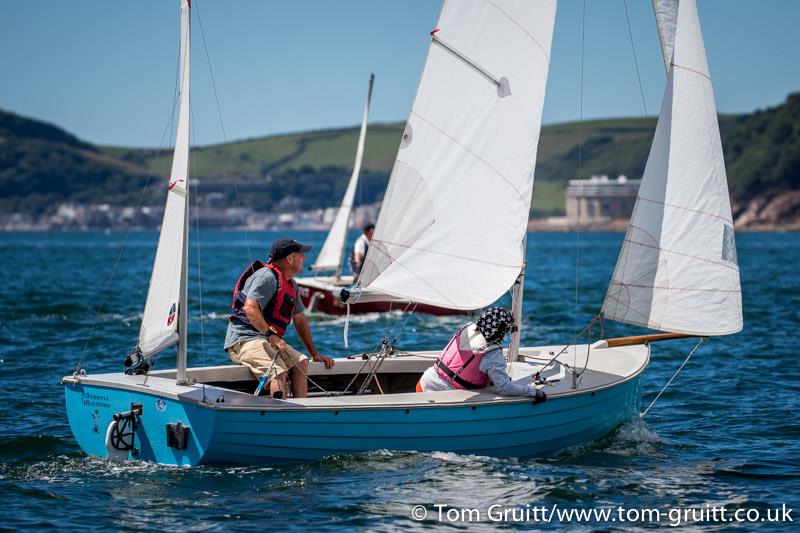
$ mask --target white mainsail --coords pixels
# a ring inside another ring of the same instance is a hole
[[[164,349],[176,343],[179,339],[178,330],[179,318],[183,318],[187,304],[182,280],[186,277],[186,255],[187,233],[189,129],[190,41],[190,0],[181,0],[180,87],[180,102],[176,138],[168,187],[166,205],[139,336],[138,347],[142,354],[146,356]]]
[[[335,270],[337,278],[341,275],[342,262],[346,241],[348,227],[362,163],[370,104],[374,78],[374,74],[371,74],[369,82],[369,87],[363,115],[354,166],[348,186],[330,230],[317,259],[311,270]]]
[[[474,309],[489,305],[509,289],[523,268],[523,239],[527,226],[556,8],[555,0],[528,2],[496,0],[489,2],[444,2],[409,118],[361,275],[361,300],[398,298],[456,309]]]
[[[680,0],[672,56],[661,112],[632,217],[602,309],[606,318],[665,331],[699,335],[725,335],[742,330],[741,292],[729,195],[712,86],[700,27],[694,0]]]

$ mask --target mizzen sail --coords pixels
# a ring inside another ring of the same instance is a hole
[[[331,228],[316,261],[311,270],[336,270],[337,277],[341,274],[342,262],[346,241],[347,232],[362,163],[370,104],[374,78],[374,74],[370,76],[368,92],[363,115],[354,166],[348,186]]]
[[[476,309],[492,303],[511,287],[523,267],[523,242],[528,220],[556,6],[555,0],[528,2],[497,0],[481,2],[444,2],[437,28],[432,33],[432,41],[411,113],[407,123],[361,276],[361,285],[368,292],[456,309]]]
[[[176,343],[179,339],[178,330],[179,317],[185,313],[187,306],[184,283],[186,272],[186,244],[187,234],[189,129],[190,37],[190,0],[181,0],[180,87],[180,101],[176,137],[163,220],[140,331],[138,347],[142,354],[146,356],[164,349]]]
[[[711,80],[694,0],[680,0],[672,56],[664,98],[653,142],[632,216],[602,310],[606,318],[664,331],[701,335],[725,335],[742,330],[741,291],[729,195]]]

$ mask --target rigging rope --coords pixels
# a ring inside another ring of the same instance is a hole
[[[628,9],[627,0],[623,0],[628,30],[631,46],[638,82],[645,116],[648,116],[642,82],[638,62],[634,44]]]
[[[85,358],[90,342],[94,339],[94,335],[97,328],[102,311],[122,257],[127,248],[127,244],[133,228],[129,227],[126,231],[125,235],[111,273],[101,294],[95,313],[95,320],[92,321],[92,326],[85,342],[74,371],[77,374],[80,370]],[[178,100],[179,67],[176,65],[176,71],[175,82],[173,92],[173,105],[158,145],[158,149],[155,153],[155,161],[158,161],[158,155],[163,149],[168,132],[173,128],[175,111]],[[136,213],[143,204],[145,193],[154,174],[153,168],[151,163],[146,180],[141,189],[139,197],[135,208]]]
[[[207,46],[201,17],[199,7],[199,2],[195,0],[195,7],[201,32],[201,36],[209,70],[219,118],[222,131],[225,142],[227,142],[227,137],[225,129],[217,90],[210,57]]]
[[[580,181],[582,168],[582,154],[583,138],[579,143],[577,174],[576,178],[578,181],[578,199],[576,237],[575,290],[574,315],[574,330],[577,330],[578,325],[579,303],[580,249],[581,194],[582,190]],[[580,49],[579,74],[579,122],[583,121],[584,72],[585,38],[586,0],[582,0],[582,9],[580,21],[581,44]],[[577,345],[573,353],[573,368],[577,366]]]
[[[671,384],[674,379],[687,363],[692,356],[696,351],[707,339],[706,337],[702,337],[694,347],[689,353],[684,361],[657,395],[646,409],[640,414],[640,418],[644,418],[650,409],[656,402],[667,388]]]
[[[598,317],[595,317],[589,324],[586,329],[587,341],[586,345],[587,349],[584,367],[582,368],[580,372],[576,372],[577,366],[573,370],[573,389],[577,389],[579,380],[585,371],[586,371],[591,353],[593,326]],[[577,351],[577,345],[576,347],[576,353]]]
[[[566,345],[543,365],[543,368],[532,375],[531,381],[540,377],[541,370],[543,370],[557,360],[559,356],[567,351],[570,346],[575,346],[575,356],[574,365],[572,366],[573,374],[577,365],[576,363],[577,345],[575,341],[592,328],[595,322],[602,319],[602,315],[599,315],[592,318],[592,320],[579,332],[575,334],[571,342]],[[587,354],[587,366],[588,364],[588,352]],[[533,358],[529,356],[522,356],[528,358]],[[569,364],[563,363],[569,368]]]
[[[374,363],[371,367],[370,371],[365,379],[363,380],[361,385],[355,395],[360,395],[364,393],[369,383],[374,379],[379,390],[383,395],[383,391],[377,378],[376,375],[386,358],[393,353],[393,346],[397,339],[396,337],[389,343],[384,343],[381,350],[377,355]]]
[[[386,334],[376,346],[371,351],[363,353],[368,356],[364,363],[359,369],[345,388],[339,395],[344,395],[373,358],[374,354],[380,359],[379,367],[382,362],[381,354],[384,358],[390,354],[394,355],[394,344],[397,340],[397,336],[393,336],[392,342],[387,342],[397,328],[401,326],[405,326],[405,324],[413,314],[418,304],[414,302],[409,301],[403,311],[403,316],[396,321],[394,326],[388,325]]]
[[[277,357],[272,359],[271,363],[266,372],[260,379],[257,387],[254,393],[254,396],[259,396],[264,387],[270,382],[269,377],[274,367]],[[292,366],[291,368],[296,368],[304,375],[308,382],[315,386],[328,396],[333,396],[333,393],[327,390],[312,379],[299,363]],[[276,348],[277,356],[282,358],[286,362],[288,355],[285,351]],[[284,399],[288,398],[288,390],[284,390],[280,385],[280,381],[278,381],[279,389],[283,395]],[[270,341],[266,341],[265,344],[269,342]]]
[[[208,50],[199,8],[199,2],[195,0],[195,11],[196,11],[206,58],[209,71],[221,128],[223,137],[224,144],[228,143],[221,107],[210,57]],[[246,229],[242,228],[244,236],[244,240],[248,253],[249,262],[253,263],[253,255],[250,246],[249,235]],[[236,179],[233,184],[236,199],[239,210],[242,211],[243,207]]]
[[[200,317],[201,347],[202,361],[205,367],[206,359],[205,341],[204,328],[203,296],[202,279],[201,250],[199,215],[199,197],[196,185],[194,192],[190,191],[187,179],[187,194],[191,194],[194,198],[195,204],[196,245],[197,257],[197,271],[198,297]],[[195,152],[190,151],[190,160],[192,169],[197,169]],[[187,313],[187,323],[188,321],[188,302],[184,302],[184,306]],[[193,108],[190,104],[190,112],[193,118]],[[194,117],[192,123],[192,130],[194,133]],[[188,343],[188,330],[187,332],[187,345]],[[198,183],[196,177],[194,182]],[[195,139],[197,135],[192,135]],[[188,353],[188,345],[187,347],[187,355]],[[187,263],[186,268],[189,268]]]
[[[349,334],[350,312],[350,303],[346,303],[346,311],[345,324],[343,330],[343,334],[344,348],[349,348]]]

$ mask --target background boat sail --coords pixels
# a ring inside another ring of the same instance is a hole
[[[374,78],[374,74],[370,76],[368,92],[364,109],[353,170],[346,191],[327,236],[314,264],[309,269],[313,271],[334,271],[334,276],[298,277],[299,294],[306,308],[313,312],[319,312],[336,315],[344,315],[348,311],[338,296],[341,288],[353,285],[355,278],[351,275],[342,276],[343,262],[347,245],[347,235],[363,159]],[[351,305],[349,311],[354,314],[386,311],[403,309],[409,302],[373,302]],[[461,311],[441,307],[415,304],[413,310],[438,315],[456,314]]]
[[[335,271],[334,279],[338,280],[342,278],[343,259],[347,245],[346,238],[359,179],[364,153],[369,112],[374,81],[374,74],[370,75],[368,90],[358,141],[355,161],[352,173],[346,191],[327,236],[315,262],[310,269],[314,271]]]
[[[66,376],[63,380],[71,430],[84,451],[102,457],[122,456],[170,464],[249,463],[315,459],[328,455],[381,449],[455,452],[500,456],[540,455],[598,438],[638,412],[641,376],[649,361],[650,346],[640,340],[610,339],[576,347],[574,363],[558,360],[565,346],[520,347],[520,360],[508,363],[511,378],[547,387],[548,402],[497,396],[492,388],[414,394],[414,384],[438,354],[438,350],[391,357],[391,341],[364,359],[340,359],[331,370],[312,362],[309,371],[317,396],[282,400],[252,396],[256,382],[246,367],[232,366],[151,371],[145,376],[111,374]],[[523,267],[523,249],[556,7],[555,0],[532,2],[494,0],[490,2],[444,2],[407,129],[402,142],[363,277],[362,297],[399,298],[466,309],[489,304],[513,285]],[[625,301],[617,287],[641,288],[640,272],[657,272],[641,293],[660,303],[664,268],[671,272],[669,292],[719,293],[700,304],[705,313],[736,302],[735,287],[717,291],[716,285],[679,285],[684,261],[673,267],[673,257],[688,253],[670,240],[675,211],[701,211],[699,226],[713,249],[695,258],[708,274],[708,263],[724,268],[733,257],[726,223],[704,204],[716,202],[703,197],[709,180],[717,184],[725,172],[695,181],[673,172],[685,167],[671,158],[681,156],[683,134],[691,136],[697,151],[714,154],[719,141],[715,115],[705,110],[703,125],[689,121],[676,104],[709,99],[711,89],[693,0],[682,0],[676,7],[674,43],[666,101],[671,112],[661,118],[648,169],[668,154],[670,164],[666,173],[651,172],[654,181],[642,190],[637,212],[662,197],[661,216],[633,220],[610,291],[609,314],[621,320],[642,310],[640,295]],[[651,194],[652,189],[671,191],[673,178],[679,187],[701,187],[680,197],[697,199],[701,205],[673,204],[673,197]],[[663,237],[656,256],[636,233],[642,227],[650,234],[656,226]],[[741,305],[721,321],[720,331],[741,327]],[[672,301],[656,324],[666,330],[679,329],[670,318]],[[633,258],[642,247],[657,260],[635,271],[643,260]],[[107,427],[105,440],[90,421]]]

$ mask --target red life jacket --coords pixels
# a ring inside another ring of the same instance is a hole
[[[291,321],[294,311],[297,294],[296,284],[293,279],[286,280],[281,272],[273,265],[269,263],[265,264],[257,259],[241,274],[234,287],[233,293],[231,314],[229,320],[235,320],[255,330],[256,329],[250,322],[242,308],[248,296],[242,290],[247,280],[256,272],[265,267],[270,269],[275,274],[278,285],[278,291],[263,309],[263,317],[266,322],[277,330],[279,336],[283,336]]]
[[[480,371],[480,361],[488,350],[475,351],[470,348],[464,349],[459,348],[459,340],[464,327],[455,334],[436,361],[436,369],[439,376],[456,389],[475,389],[484,388],[489,385],[490,380],[488,375]]]

